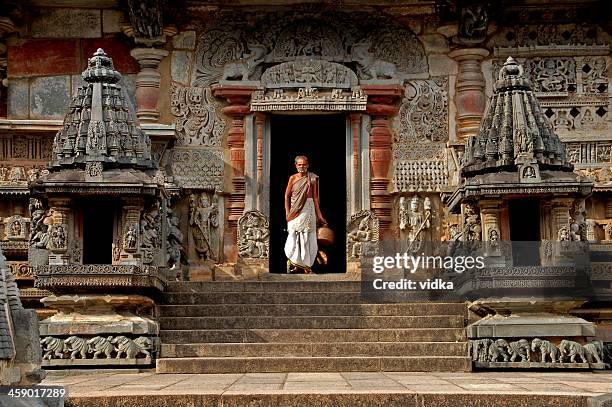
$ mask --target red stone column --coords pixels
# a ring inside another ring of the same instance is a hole
[[[168,51],[154,48],[135,48],[130,53],[133,58],[137,60],[141,69],[136,78],[136,83],[137,87],[135,92],[137,108],[136,114],[140,122],[157,122],[160,116],[157,105],[159,96],[160,88],[161,75],[158,68],[162,59],[168,55]]]
[[[391,221],[392,200],[388,188],[390,181],[390,170],[392,159],[392,130],[390,126],[390,119],[399,112],[394,102],[402,95],[403,90],[400,85],[367,85],[361,87],[368,97],[366,112],[372,117],[370,133],[371,191],[371,208],[379,218],[381,237],[385,236],[388,232]]]
[[[485,85],[485,79],[482,72],[481,63],[484,58],[489,55],[489,51],[481,48],[465,48],[455,50],[449,53],[449,56],[458,62],[458,72],[455,89],[456,89],[455,102],[457,110],[456,117],[456,132],[458,141],[464,141],[470,136],[477,134],[484,112],[486,104]]]
[[[227,138],[232,170],[232,189],[226,201],[226,213],[228,224],[224,234],[224,261],[235,262],[237,258],[237,222],[243,213],[245,205],[245,176],[244,169],[245,159],[244,142],[245,138],[244,119],[250,112],[249,102],[252,92],[257,88],[243,86],[221,85],[212,85],[213,96],[225,98],[230,105],[223,108],[223,113],[232,118]]]

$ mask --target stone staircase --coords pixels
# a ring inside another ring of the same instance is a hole
[[[174,282],[169,285],[159,308],[161,332],[161,352],[157,361],[157,373],[307,372],[358,371],[471,371],[465,335],[466,306],[462,303],[395,303],[379,304],[362,302],[359,281],[247,281],[243,282]]]

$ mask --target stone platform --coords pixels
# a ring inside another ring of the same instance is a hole
[[[579,407],[604,406],[588,400],[612,391],[612,373],[544,372],[431,373],[399,372],[254,373],[238,374],[199,374],[111,373],[86,373],[76,371],[67,376],[48,376],[42,384],[67,386],[69,396],[65,406],[135,407],[204,406],[218,407],[239,406],[340,406],[463,407]]]

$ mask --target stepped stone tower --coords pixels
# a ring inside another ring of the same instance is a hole
[[[463,214],[462,241],[473,241],[471,247],[482,247],[488,263],[487,268],[476,272],[463,289],[480,297],[471,307],[485,317],[466,328],[472,344],[472,357],[477,367],[564,367],[558,352],[568,352],[570,347],[581,349],[584,342],[592,341],[596,335],[595,325],[569,314],[588,300],[590,282],[586,268],[588,264],[584,200],[591,193],[592,182],[573,172],[573,166],[567,162],[565,147],[546,119],[522,67],[509,57],[500,70],[489,105],[478,133],[468,139],[461,169],[461,184],[448,201],[451,209]],[[583,368],[604,368],[599,354],[581,361]],[[530,362],[530,353],[541,346],[543,340],[549,352],[538,361]],[[601,348],[601,342],[593,342],[592,348]]]
[[[63,123],[54,140],[49,173],[39,178],[30,185],[32,196],[30,207],[33,220],[29,254],[36,278],[35,287],[49,290],[54,294],[41,300],[45,305],[60,311],[41,323],[41,336],[45,354],[44,365],[100,365],[151,364],[157,342],[158,324],[151,318],[154,302],[151,298],[165,286],[160,274],[166,265],[167,206],[155,175],[156,166],[151,159],[151,141],[135,121],[120,84],[121,75],[114,69],[112,59],[99,48],[90,59],[82,77],[85,82],[71,102]]]

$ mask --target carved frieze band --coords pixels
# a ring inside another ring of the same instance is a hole
[[[43,360],[64,359],[96,359],[101,358],[112,359],[122,359],[151,358],[151,353],[154,352],[154,338],[141,336],[134,339],[121,335],[117,336],[106,336],[108,337],[97,336],[90,338],[79,336],[70,336],[66,338],[61,338],[50,336],[46,336],[40,340],[43,353]]]

